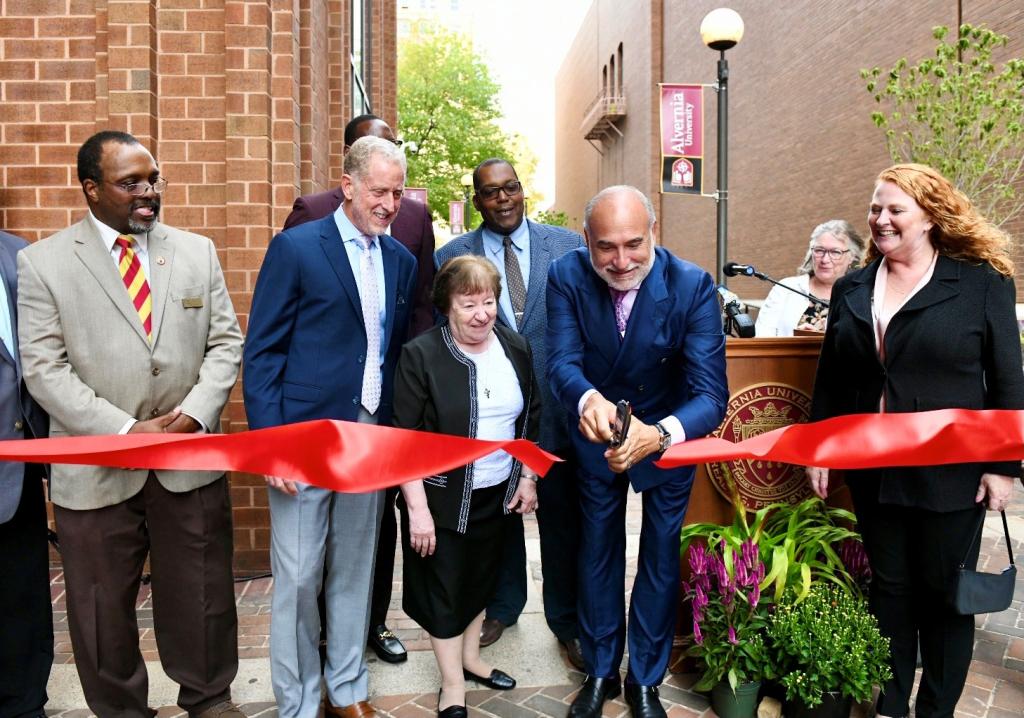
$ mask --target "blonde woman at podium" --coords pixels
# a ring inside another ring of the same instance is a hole
[[[796,276],[781,279],[782,284],[827,301],[831,296],[832,287],[837,279],[860,265],[864,251],[864,241],[848,221],[842,220],[831,220],[817,226],[812,232],[807,252]],[[782,286],[773,286],[758,313],[755,328],[756,337],[792,336],[795,328],[824,332],[827,309]]]

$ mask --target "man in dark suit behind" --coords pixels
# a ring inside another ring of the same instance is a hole
[[[538,520],[542,562],[545,619],[575,667],[583,669],[577,622],[577,555],[579,547],[579,503],[576,487],[576,467],[566,427],[566,415],[552,396],[545,380],[547,311],[545,290],[550,263],[583,244],[580,235],[564,228],[535,223],[524,219],[524,190],[512,165],[504,159],[487,159],[474,170],[474,205],[484,221],[479,228],[450,241],[436,253],[437,266],[464,253],[485,256],[497,267],[502,281],[498,321],[526,337],[533,352],[534,370],[542,387],[541,447],[567,460],[555,465],[538,485]],[[518,514],[508,537],[496,594],[488,605],[480,643],[485,646],[497,641],[505,627],[516,622],[526,602],[526,555],[522,519]]]
[[[43,707],[47,701],[46,686],[53,659],[53,634],[49,584],[46,520],[43,485],[44,471],[41,465],[0,462],[0,577],[0,614],[3,618],[4,630],[0,645],[0,716],[44,717]],[[16,328],[17,273],[15,255],[28,244],[16,236],[0,232],[0,408],[0,440],[47,437],[48,421],[44,412],[29,395],[22,380]]]
[[[435,242],[429,210],[422,202],[404,196],[388,232],[417,258],[417,275],[409,334],[410,338],[421,334],[434,325],[433,309],[430,297],[435,271],[433,256]],[[407,660],[406,648],[386,624],[386,616],[391,602],[397,528],[394,508],[398,487],[386,490],[374,576],[368,644],[382,660],[393,664]],[[344,196],[340,187],[320,193],[298,197],[284,225],[283,230],[333,214],[342,203]],[[344,134],[346,154],[354,142],[365,135],[379,137],[401,146],[388,124],[375,115],[365,114],[354,118],[347,123]],[[323,619],[323,599],[321,595],[321,615]]]
[[[626,636],[623,578],[625,571],[624,519],[629,485],[643,496],[643,525],[629,615],[629,662],[625,695],[634,718],[665,718],[657,690],[667,668],[679,598],[679,534],[694,477],[693,466],[661,471],[652,462],[673,443],[704,436],[716,428],[724,416],[728,393],[725,371],[725,343],[715,285],[708,273],[655,245],[656,222],[652,203],[634,187],[618,186],[605,189],[588,202],[583,218],[587,248],[569,253],[551,265],[548,286],[548,376],[554,396],[566,410],[579,417],[578,430],[570,431],[580,466],[578,483],[582,508],[580,631],[587,677],[569,712],[570,718],[598,718],[605,700],[621,692],[619,672]],[[618,400],[630,401],[634,418],[621,447],[609,448]]]

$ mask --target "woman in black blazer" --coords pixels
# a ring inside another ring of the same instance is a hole
[[[890,167],[878,176],[868,216],[872,239],[864,268],[839,280],[835,285],[813,393],[812,420],[853,413],[924,411],[943,408],[1024,409],[1024,378],[1008,237],[978,214],[968,199],[935,170],[923,165],[907,164]],[[955,572],[985,512],[1005,508],[1021,469],[1020,462],[981,463],[850,471],[846,475],[873,574],[869,600],[883,633],[890,638],[893,678],[884,687],[878,703],[878,716],[907,716],[919,643],[923,670],[915,707],[918,718],[952,717],[965,682],[973,651],[974,618],[954,614],[947,606],[947,597]],[[814,492],[824,498],[828,491],[828,469],[810,467],[807,471]],[[977,543],[970,561],[977,564]]]
[[[502,450],[443,475],[432,476],[402,485],[403,609],[428,632],[442,678],[437,711],[442,718],[465,718],[465,678],[496,689],[513,689],[515,679],[483,662],[480,656],[480,632],[486,606],[495,591],[509,512],[529,513],[537,509],[536,475]],[[436,276],[432,301],[449,320],[404,345],[395,375],[394,426],[483,439],[539,438],[540,394],[533,372],[530,348],[522,335],[495,324],[501,284],[497,269],[485,258],[469,255],[446,261]]]

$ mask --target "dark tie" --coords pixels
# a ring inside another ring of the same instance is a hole
[[[504,263],[507,286],[514,314],[517,329],[521,328],[526,300],[526,290],[521,269],[509,236],[505,236],[503,240],[504,252]]]

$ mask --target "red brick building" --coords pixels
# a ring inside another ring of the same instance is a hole
[[[79,144],[99,129],[131,131],[153,151],[168,182],[162,218],[166,223],[214,238],[243,331],[255,281],[268,242],[283,223],[296,196],[330,187],[340,180],[344,123],[367,110],[395,122],[395,0],[160,0],[21,0],[3,3],[0,26],[0,228],[34,241],[76,222],[86,211],[74,167]],[[237,571],[244,572],[267,567],[269,538],[266,492],[262,479],[237,474],[232,480]],[[236,431],[247,426],[238,386],[222,419],[224,431]]]
[[[729,260],[753,264],[774,277],[791,276],[802,259],[813,227],[831,218],[847,219],[866,235],[866,215],[875,175],[890,163],[882,134],[869,119],[875,104],[859,75],[861,68],[890,67],[902,56],[914,61],[934,53],[933,26],[983,25],[1011,38],[996,59],[1024,56],[1024,4],[1017,0],[869,0],[859,3],[839,3],[826,0],[774,3],[751,0],[637,1],[595,0],[561,66],[556,85],[556,208],[580,219],[585,201],[605,185],[632,183],[655,198],[664,245],[715,273],[716,204],[712,199],[683,195],[660,195],[658,83],[715,83],[717,54],[703,45],[698,29],[707,12],[724,4],[740,13],[746,26],[743,40],[729,52]],[[714,193],[716,173],[716,95],[705,89],[705,192]],[[588,112],[599,98],[617,96],[615,128],[591,146],[584,137],[601,118],[601,112]],[[729,287],[746,297],[763,298],[769,287],[751,279],[734,279]],[[1024,220],[1004,228],[1024,240]],[[1024,299],[1024,283],[1018,282],[1018,296]]]

